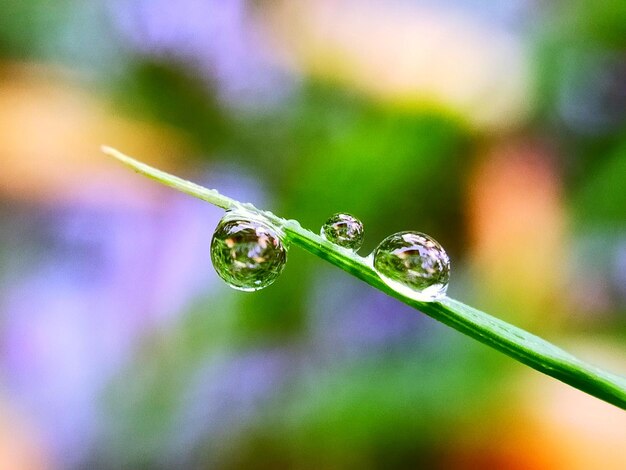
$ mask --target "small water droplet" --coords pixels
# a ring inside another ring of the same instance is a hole
[[[363,234],[364,230],[362,222],[350,214],[342,213],[338,213],[329,218],[324,224],[321,229],[320,234],[323,238],[339,246],[352,250],[358,250],[362,244],[363,240]]]
[[[374,251],[373,266],[383,281],[395,290],[416,300],[423,301],[432,301],[444,296],[448,286],[450,270],[450,264],[449,257],[439,243],[429,236],[423,233],[407,231],[393,234],[383,240]]]
[[[286,263],[287,257],[287,250],[281,238],[282,234],[279,230],[262,220],[257,219],[245,213],[235,211],[227,213],[219,223],[213,235],[211,246],[211,259],[214,267],[219,276],[229,285],[235,289],[249,292],[259,290],[269,286],[279,277]]]

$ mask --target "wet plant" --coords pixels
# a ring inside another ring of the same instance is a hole
[[[295,245],[340,268],[370,285],[445,324],[537,370],[618,407],[626,410],[626,378],[603,370],[581,360],[543,339],[486,313],[446,296],[445,292],[449,276],[449,260],[442,247],[429,236],[416,232],[402,232],[390,236],[383,240],[372,256],[364,257],[304,228],[296,220],[287,220],[249,204],[240,202],[219,193],[149,166],[108,147],[102,147],[104,153],[115,158],[136,172],[175,189],[229,211],[219,224],[212,245],[212,258],[219,275],[230,285],[241,290],[257,290],[271,284],[280,274],[286,261],[286,246]]]
[[[245,211],[237,210],[227,212],[218,225],[213,235],[211,243],[211,259],[214,267],[219,276],[230,286],[238,290],[250,292],[259,290],[269,286],[279,277],[287,261],[287,250],[282,240],[282,232]]]
[[[444,297],[447,290],[450,274],[450,262],[447,254],[441,245],[431,237],[425,234],[418,232],[405,231],[390,235],[381,242],[373,253],[373,265],[383,281],[392,289],[416,300],[427,301],[435,300]]]
[[[330,217],[322,226],[320,233],[321,237],[337,245],[347,249],[356,251],[360,248],[363,242],[364,227],[361,221],[352,215],[343,213],[337,213]]]

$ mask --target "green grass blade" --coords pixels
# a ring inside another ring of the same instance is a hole
[[[385,293],[447,325],[529,366],[591,395],[626,410],[626,378],[605,371],[578,359],[565,351],[534,335],[488,314],[450,298],[435,302],[420,302],[403,295],[385,284],[373,269],[369,260],[324,240],[318,235],[304,228],[296,221],[283,219],[269,212],[260,210],[249,204],[244,204],[227,197],[212,189],[208,189],[151,167],[108,147],[103,147],[102,152],[117,159],[135,171],[156,181],[225,209],[240,207],[265,218],[270,222],[282,228],[288,241],[329,262]]]

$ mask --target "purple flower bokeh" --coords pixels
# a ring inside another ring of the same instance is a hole
[[[188,467],[197,451],[192,450],[202,447],[206,455],[208,445],[209,455],[203,456],[203,465],[209,465],[213,459],[218,462],[221,454],[231,452],[236,448],[238,438],[243,435],[252,422],[259,419],[266,408],[277,396],[282,388],[286,386],[293,370],[293,356],[285,349],[269,349],[265,348],[241,352],[230,352],[213,356],[207,363],[196,371],[186,394],[181,401],[184,405],[178,412],[171,427],[170,437],[163,459],[168,460],[172,467]]]
[[[250,3],[244,0],[182,0],[175,2],[164,0],[119,0],[111,4],[112,17],[126,43],[138,53],[154,57],[173,58],[184,62],[208,80],[215,82],[225,103],[236,108],[253,109],[279,103],[288,96],[296,83],[295,79],[273,63],[260,25],[252,13]]]
[[[25,208],[4,215],[3,223],[13,225],[12,230],[3,232],[5,266],[15,268],[15,272],[5,273],[0,282],[1,347],[0,362],[2,383],[10,397],[40,429],[58,462],[64,467],[77,465],[92,451],[99,431],[103,390],[112,378],[130,359],[139,339],[153,329],[174,321],[200,295],[206,295],[218,281],[210,263],[208,247],[212,233],[222,213],[219,209],[165,189],[162,198],[149,208],[131,204],[126,208],[118,204],[110,207],[78,200],[73,204],[32,209],[29,217],[24,217]],[[257,200],[261,198],[253,180],[217,172],[210,183],[245,200]],[[39,253],[39,257],[23,258],[23,253]],[[14,225],[27,224],[22,230]]]
[[[435,322],[415,312],[415,310],[382,293],[372,289],[357,280],[338,273],[328,273],[319,278],[311,304],[312,329],[311,340],[319,354],[331,357],[337,362],[355,360],[405,347],[413,348],[417,345],[423,345],[424,341],[438,326]]]

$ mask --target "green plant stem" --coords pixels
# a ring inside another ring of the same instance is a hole
[[[221,194],[149,166],[108,147],[103,147],[102,152],[117,159],[135,171],[165,185],[225,209],[241,208],[264,218],[284,231],[286,240],[331,263],[385,293],[447,325],[535,369],[589,394],[626,410],[626,378],[605,371],[580,360],[543,339],[483,312],[448,297],[436,302],[420,302],[401,294],[385,284],[372,267],[369,260],[333,244],[301,226],[297,221],[283,219],[267,211],[260,210],[249,204],[243,204]]]

